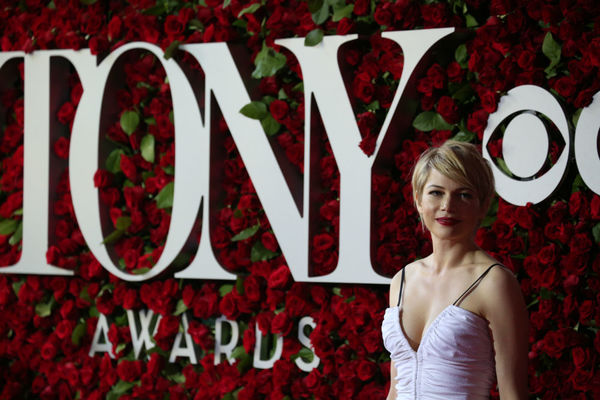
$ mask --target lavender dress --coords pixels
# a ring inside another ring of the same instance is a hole
[[[403,332],[400,321],[401,305],[386,309],[382,325],[382,334],[385,346],[391,355],[391,359],[397,370],[395,386],[398,400],[405,399],[459,400],[489,399],[492,386],[495,381],[495,367],[493,345],[487,321],[481,317],[467,310],[457,306],[474,288],[496,263],[487,269],[455,302],[444,309],[430,325],[424,333],[417,351],[413,350]],[[403,272],[399,299],[400,303],[404,278]]]

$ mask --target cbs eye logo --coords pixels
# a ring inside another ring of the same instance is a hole
[[[483,135],[482,152],[483,156],[490,161],[496,184],[496,191],[505,200],[513,204],[522,206],[528,203],[539,203],[551,195],[560,184],[566,171],[572,147],[579,172],[586,185],[596,193],[600,193],[600,162],[598,136],[598,129],[600,125],[600,92],[595,95],[592,103],[582,111],[576,125],[573,147],[566,115],[556,98],[548,91],[534,85],[523,85],[510,90],[500,101],[497,111],[489,116],[488,123]],[[490,155],[490,144],[502,138],[501,157],[495,158]],[[551,161],[549,155],[551,144],[558,155]]]

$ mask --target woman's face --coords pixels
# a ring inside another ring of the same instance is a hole
[[[432,170],[423,188],[421,199],[417,201],[417,208],[425,225],[432,234],[440,239],[453,240],[471,240],[485,213],[482,208],[476,192],[472,189],[461,184],[447,177],[436,170]]]

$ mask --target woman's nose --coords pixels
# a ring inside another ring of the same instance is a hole
[[[449,196],[445,196],[442,201],[442,205],[441,206],[442,210],[447,211],[451,208],[452,204],[451,197]]]

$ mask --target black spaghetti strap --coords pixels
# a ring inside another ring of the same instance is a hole
[[[490,266],[472,283],[457,299],[453,304],[455,306],[464,300],[464,299],[479,283],[487,274],[493,267],[497,265],[502,265],[498,263],[495,263]]]
[[[401,277],[401,284],[399,293],[397,306],[399,306],[401,301],[402,294],[404,281],[405,277],[405,270],[403,267]]]

